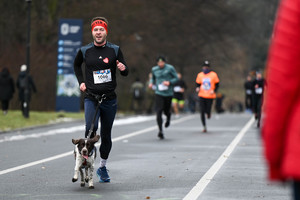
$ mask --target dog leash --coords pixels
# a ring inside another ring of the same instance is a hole
[[[91,96],[98,101],[97,107],[96,107],[94,116],[92,122],[91,126],[89,130],[87,138],[90,138],[91,134],[92,134],[96,118],[98,111],[99,108],[103,100],[106,99],[106,94],[99,95],[91,93],[91,92],[86,91],[86,93],[85,91],[86,95]]]

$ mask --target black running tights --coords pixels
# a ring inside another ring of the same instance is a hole
[[[155,99],[156,101],[156,118],[160,133],[162,130],[162,122],[163,124],[162,113],[164,113],[166,115],[167,119],[167,121],[170,121],[171,115],[171,104],[172,96],[166,96],[156,95]]]
[[[214,99],[208,99],[200,97],[199,99],[200,107],[200,111],[201,121],[203,126],[206,126],[205,114],[209,115],[209,116],[211,115],[211,111],[213,100]]]

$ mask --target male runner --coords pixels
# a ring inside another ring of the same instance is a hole
[[[209,61],[205,61],[202,66],[202,72],[198,73],[196,80],[196,92],[198,92],[200,103],[201,120],[203,127],[203,131],[201,132],[207,132],[206,122],[205,118],[205,114],[207,114],[207,118],[210,119],[211,115],[211,109],[213,101],[216,97],[216,92],[219,86],[219,79],[216,73],[215,72],[210,70],[210,65]]]
[[[101,104],[96,119],[93,131],[92,137],[95,135],[98,128],[98,122],[100,117],[101,127],[100,133],[101,137],[100,156],[101,157],[99,170],[98,168],[97,173],[100,179],[100,182],[110,182],[110,178],[107,172],[106,163],[112,146],[111,135],[111,131],[117,109],[117,100],[115,90],[117,85],[116,78],[116,71],[119,70],[122,76],[128,76],[128,68],[126,65],[122,52],[118,46],[107,41],[108,27],[108,21],[103,17],[94,17],[91,22],[91,29],[94,42],[80,48],[74,62],[74,70],[80,86],[80,90],[83,92],[88,92],[84,100],[86,129],[85,137],[87,137],[89,129],[92,123],[93,117],[95,113],[95,109],[98,102],[89,94],[106,95]],[[85,64],[85,75],[84,77],[81,68],[83,61]]]
[[[166,129],[170,124],[171,116],[171,103],[173,95],[173,86],[178,80],[177,74],[175,68],[171,65],[166,63],[166,59],[162,56],[157,57],[157,66],[152,67],[152,78],[150,81],[149,88],[152,88],[154,84],[155,86],[155,90],[156,116],[157,123],[159,130],[158,136],[160,139],[164,139],[164,137],[162,125],[163,121],[162,117],[162,113],[164,113],[167,117],[165,125]]]

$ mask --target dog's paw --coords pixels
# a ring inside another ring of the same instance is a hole
[[[93,184],[92,186],[89,186],[89,189],[94,189],[94,188]]]
[[[72,178],[72,182],[75,182],[79,179]]]
[[[85,179],[86,184],[87,183],[89,182],[89,178],[87,176]]]
[[[83,182],[81,182],[80,186],[83,187],[85,186],[85,183]]]

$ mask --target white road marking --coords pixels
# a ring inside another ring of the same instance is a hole
[[[222,154],[219,158],[204,175],[192,189],[184,198],[183,200],[197,200],[206,187],[208,185],[215,175],[226,161],[237,145],[251,126],[254,122],[254,117],[252,117],[243,128],[237,135]]]
[[[69,151],[69,152],[64,153],[54,156],[40,160],[32,162],[22,165],[4,170],[0,171],[0,175],[6,174],[12,172],[26,168],[30,167],[47,162],[51,161],[68,156],[69,156],[73,154],[73,151]],[[143,134],[153,130],[157,130],[157,126],[153,126],[151,127],[134,132],[121,136],[112,139],[112,142],[115,142],[120,141],[125,139]],[[192,119],[195,116],[193,115],[189,115],[191,116],[184,117],[180,119],[172,121],[172,124],[175,124]],[[100,146],[100,142],[99,144],[98,142],[96,146]]]
[[[0,175],[6,174],[12,172],[26,168],[30,167],[47,162],[54,160],[71,155],[73,154],[73,151],[70,151],[68,152],[51,157],[44,159],[32,162],[22,165],[15,167],[0,171]]]
[[[57,135],[62,134],[73,133],[77,131],[84,131],[85,129],[85,125],[82,125],[78,126],[66,128],[62,128],[53,130],[50,130],[44,133],[34,133],[26,135],[16,135],[7,137],[7,136],[2,139],[0,139],[0,143],[7,142],[15,141],[19,141],[32,138],[38,138],[46,136]],[[134,116],[136,117],[132,117],[121,119],[116,119],[114,122],[114,126],[124,125],[129,124],[138,123],[148,121],[155,119],[155,116]]]
[[[19,141],[28,139],[33,138],[37,138],[54,135],[65,134],[69,133],[73,133],[77,131],[84,131],[85,129],[83,124],[82,126],[78,126],[66,128],[57,129],[48,131],[44,133],[34,133],[26,135],[16,135],[7,137],[7,136],[0,140],[0,143],[6,142]]]

